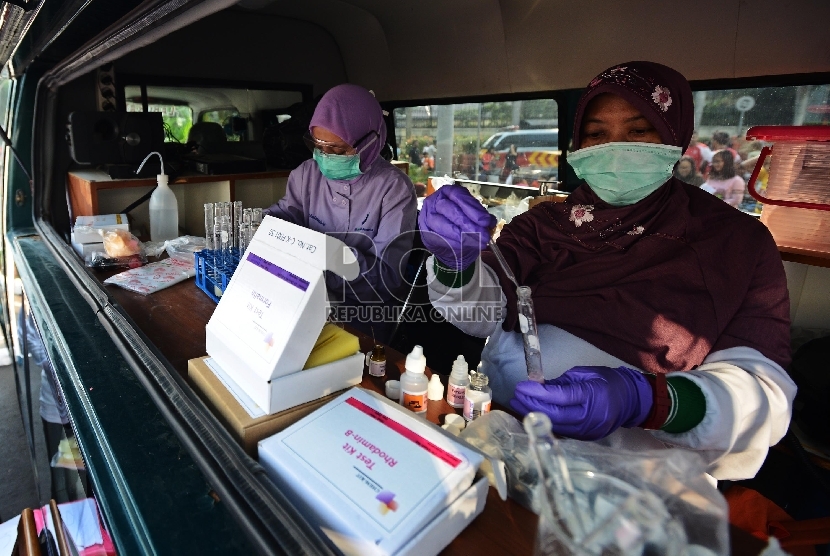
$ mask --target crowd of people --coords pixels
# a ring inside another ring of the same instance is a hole
[[[498,181],[507,184],[519,183],[526,180],[516,179],[516,171],[520,169],[519,154],[515,145],[511,144],[507,152],[502,154],[495,151],[492,147],[485,150],[478,159],[478,176],[498,176]],[[405,149],[406,158],[411,165],[421,169],[425,174],[430,175],[435,172],[437,147],[435,138],[432,138],[420,149],[418,144],[424,140],[412,139],[407,142]],[[462,175],[466,178],[472,178],[475,174],[475,160],[467,160],[463,154],[456,154],[454,158],[453,167],[454,175]]]
[[[750,212],[760,212],[760,206],[748,193],[747,184],[758,159],[762,146],[760,142],[746,142],[736,149],[737,142],[724,131],[715,131],[709,141],[700,140],[696,131],[683,156],[675,167],[674,176],[685,182],[698,187],[714,195],[733,207]],[[763,172],[759,177],[759,186],[765,188],[767,172]]]

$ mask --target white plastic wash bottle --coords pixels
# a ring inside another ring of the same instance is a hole
[[[150,227],[150,239],[154,242],[161,242],[178,237],[178,205],[175,195],[168,185],[168,177],[164,172],[163,160],[160,153],[152,152],[143,160],[136,173],[139,173],[145,162],[153,155],[158,155],[161,162],[161,173],[157,175],[157,186],[151,196],[149,203]]]

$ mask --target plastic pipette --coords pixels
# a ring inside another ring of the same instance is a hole
[[[494,240],[491,238],[489,242],[490,248],[495,255],[504,272],[516,287],[519,324],[521,329],[528,375],[528,379],[540,383],[545,381],[542,369],[542,363],[539,339],[533,303],[531,296],[531,289],[526,286],[519,286],[515,277],[505,260]]]

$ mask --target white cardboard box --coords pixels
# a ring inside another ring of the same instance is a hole
[[[73,241],[72,245],[76,252],[83,258],[95,252],[105,252],[103,242],[91,243],[78,243]]]
[[[245,393],[269,415],[360,383],[364,362],[359,354],[333,363],[301,371],[325,323],[329,311],[324,271],[329,270],[350,281],[358,276],[359,266],[353,252],[336,238],[266,215],[251,241],[206,328],[206,351]]]
[[[393,556],[433,556],[438,554],[452,542],[484,509],[490,484],[485,477],[479,477],[474,483],[443,511],[434,518],[419,532],[396,552]],[[324,531],[339,549],[348,556],[384,556],[385,553],[374,544],[359,542],[352,538],[346,537],[324,527]]]
[[[103,240],[98,230],[107,229],[120,229],[129,231],[129,222],[126,214],[108,214],[106,215],[84,216],[77,216],[75,224],[71,236],[72,243],[84,244],[100,242]]]
[[[483,454],[401,407],[369,391],[353,388],[283,431],[258,443],[259,462],[272,479],[300,509],[320,525],[342,550],[357,554],[434,554],[449,543],[483,508],[487,492],[487,479],[475,480],[477,471],[484,459]]]

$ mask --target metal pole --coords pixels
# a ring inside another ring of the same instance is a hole
[[[480,171],[480,160],[481,138],[481,122],[482,104],[478,102],[478,110],[477,133],[476,153],[475,166],[475,179],[478,180],[480,179],[479,173]]]

